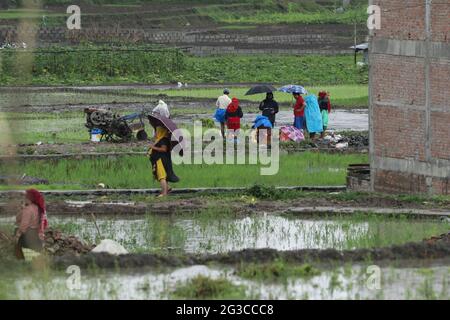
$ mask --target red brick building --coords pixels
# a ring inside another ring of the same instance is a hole
[[[370,44],[370,123],[372,187],[375,191],[440,194],[450,194],[450,0],[372,0],[370,4],[377,5],[381,8],[381,29],[371,31]]]

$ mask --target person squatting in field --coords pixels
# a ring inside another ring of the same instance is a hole
[[[154,120],[149,121],[155,130],[155,143],[149,147],[148,153],[152,166],[153,177],[161,184],[161,192],[157,197],[163,197],[168,195],[171,190],[169,186],[169,181],[174,183],[179,182],[179,178],[174,174],[171,155],[171,134],[169,130]]]
[[[24,204],[22,209],[16,216],[16,228],[14,234],[16,258],[24,260],[22,259],[30,260],[40,254],[43,250],[45,236],[44,232],[48,226],[48,222],[46,212],[45,200],[42,194],[35,189],[28,189],[25,194]]]

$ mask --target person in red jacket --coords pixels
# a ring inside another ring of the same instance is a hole
[[[236,138],[238,133],[240,129],[240,121],[243,116],[243,113],[241,108],[239,105],[239,101],[237,98],[233,98],[231,103],[228,106],[226,110],[225,117],[226,122],[229,133],[232,137]]]
[[[303,98],[300,94],[299,92],[295,92],[294,91],[293,96],[295,100],[295,103],[293,107],[294,111],[294,127],[295,127],[300,130],[305,129],[305,118],[304,114],[305,110],[305,102]]]

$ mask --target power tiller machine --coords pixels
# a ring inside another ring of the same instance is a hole
[[[91,134],[95,134],[100,135],[100,141],[104,140],[114,142],[127,142],[131,140],[135,133],[137,140],[142,141],[147,140],[148,136],[145,130],[144,120],[146,117],[146,112],[135,113],[128,115],[122,116],[109,110],[92,108],[86,108],[84,111],[86,115],[86,122],[85,126],[89,129]]]

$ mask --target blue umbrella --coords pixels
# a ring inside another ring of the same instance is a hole
[[[308,93],[306,89],[302,86],[298,85],[287,85],[278,89],[278,91],[286,93],[294,94],[292,93],[306,94]]]

